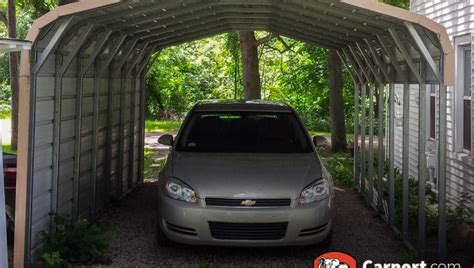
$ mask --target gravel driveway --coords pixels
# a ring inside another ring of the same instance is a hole
[[[250,248],[235,248],[177,245],[170,247],[159,247],[156,242],[156,200],[157,185],[156,181],[148,181],[103,215],[100,221],[108,223],[117,228],[118,233],[112,243],[110,254],[113,260],[113,266],[119,266],[188,267],[312,267],[312,261],[323,251],[317,247]],[[335,220],[335,226],[333,242],[330,249],[348,252],[361,261],[368,259],[379,262],[384,261],[400,261],[408,256],[401,242],[390,229],[370,208],[366,207],[357,193],[351,190],[338,189],[336,193],[337,214]]]

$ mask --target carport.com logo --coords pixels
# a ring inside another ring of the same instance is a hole
[[[314,268],[356,268],[356,259],[351,256],[345,253],[339,252],[329,252],[320,256],[314,260]]]

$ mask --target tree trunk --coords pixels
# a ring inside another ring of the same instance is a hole
[[[329,109],[331,122],[330,121],[331,135],[331,146],[333,152],[344,152],[347,148],[346,133],[344,115],[344,106],[342,90],[343,82],[341,62],[335,50],[329,50],[328,63],[329,73],[329,77],[330,105]]]
[[[12,150],[16,150],[18,142],[18,114],[19,92],[19,86],[18,63],[18,52],[11,52],[10,55],[10,60],[9,64],[10,72],[10,85],[12,94],[12,109],[11,132],[11,146]],[[16,21],[16,15],[15,0],[8,0],[8,30],[9,38],[17,38]]]
[[[259,69],[258,52],[258,45],[253,31],[240,31],[240,40],[241,54],[243,78],[244,94],[244,99],[247,100],[257,99],[261,99],[261,89]]]

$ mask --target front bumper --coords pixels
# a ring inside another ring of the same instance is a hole
[[[199,200],[199,204],[192,204],[174,200],[160,194],[158,209],[158,215],[160,228],[169,239],[176,242],[188,244],[205,245],[236,246],[290,246],[315,244],[324,240],[329,234],[332,228],[334,212],[333,203],[333,198],[329,198],[312,204],[300,205],[296,205],[296,200],[293,200],[291,207],[283,208],[252,208],[230,207],[205,207],[203,200]],[[209,222],[239,223],[271,223],[286,222],[288,223],[285,235],[281,239],[263,240],[249,240],[241,239],[237,240],[219,239],[214,238],[211,233]],[[301,236],[301,231],[315,228],[319,227],[316,232],[307,235]]]

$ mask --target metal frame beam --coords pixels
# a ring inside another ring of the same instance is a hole
[[[335,17],[336,19],[343,20],[351,19],[354,20],[353,22],[372,28],[372,31],[368,29],[371,33],[377,30],[382,31],[389,26],[397,27],[397,24],[386,20],[380,20],[370,16],[364,15],[365,19],[361,19],[359,16],[355,14],[359,11],[356,9],[351,11],[342,9],[338,9],[338,13],[344,14],[342,18],[340,15],[330,15],[333,11],[332,5],[333,6],[336,4],[332,1],[325,1],[329,4],[324,4],[320,1],[316,2],[308,2],[304,0],[291,0],[289,1],[301,2],[302,6],[312,7],[317,10],[320,9],[328,15]]]
[[[367,82],[372,82],[373,80],[369,71],[368,73],[364,66],[362,61],[357,54],[357,52],[351,47],[353,46],[348,46],[349,50],[351,53],[354,60],[357,64],[359,68],[359,70],[361,70],[365,77]]]
[[[175,27],[167,28],[162,28],[139,35],[135,35],[136,37],[147,41],[156,39],[156,35],[161,37],[157,40],[164,40],[179,36],[185,36],[187,32],[191,33],[209,27],[206,25],[216,25],[224,22],[229,24],[250,23],[257,25],[276,24],[291,28],[299,32],[303,31],[301,26],[287,20],[282,20],[282,18],[271,14],[266,14],[265,17],[261,16],[255,16],[247,18],[240,18],[236,15],[230,14],[224,14],[222,16],[205,20],[199,20],[198,23],[191,26],[179,24]],[[324,41],[331,42],[338,44],[341,46],[346,44],[348,42],[355,42],[357,38],[347,37],[341,38],[341,36],[335,36],[334,34],[328,33],[313,27],[311,24],[305,24],[306,27],[305,32],[315,38],[325,35]],[[302,24],[304,22],[301,21],[298,23]]]
[[[362,79],[359,75],[355,70],[355,67],[350,65],[347,61],[345,57],[340,53],[343,51],[336,51],[337,54],[350,75],[353,82],[355,84],[361,83]]]
[[[81,79],[83,78],[86,73],[95,62],[95,61],[97,57],[104,47],[112,33],[110,30],[105,32],[103,36],[102,36],[98,39],[96,44],[93,49],[93,51],[85,65],[80,74]]]
[[[388,46],[383,39],[383,37],[379,35],[376,35],[376,37],[381,47],[385,53],[388,57],[390,61],[390,62],[393,67],[395,71],[393,80],[388,80],[393,82],[397,79],[396,78],[397,73],[403,75],[404,77],[404,72],[399,64],[399,63],[396,56],[391,52]],[[408,78],[409,77],[405,78],[408,79]]]
[[[440,74],[439,69],[432,57],[431,54],[418,33],[413,24],[409,22],[405,21],[404,23],[408,31],[418,47],[419,51],[427,62],[431,70],[434,74],[438,81],[443,81],[441,73]]]
[[[378,105],[378,155],[377,159],[378,169],[378,186],[377,193],[378,191],[377,200],[377,209],[381,212],[383,209],[383,204],[382,202],[384,194],[383,180],[384,166],[384,142],[383,144],[384,136],[384,128],[383,130],[384,122],[384,98],[385,84],[377,84],[378,92],[378,101],[377,99]]]
[[[132,64],[125,70],[125,77],[129,77],[132,72],[142,59],[146,53],[150,48],[148,47],[149,43],[145,43],[142,48],[141,48],[139,53],[136,57]]]
[[[355,44],[359,51],[362,57],[362,61],[364,61],[369,68],[369,69],[372,73],[372,74],[378,84],[383,84],[383,82],[379,74],[375,68],[374,69],[374,64],[370,61],[368,55],[367,57],[366,53],[359,43],[356,42]]]
[[[44,50],[40,56],[37,60],[31,71],[34,74],[38,73],[38,72],[45,62],[48,57],[61,39],[65,33],[68,27],[73,19],[73,17],[69,17],[69,18],[62,22],[57,30]]]
[[[361,108],[362,112],[361,114],[362,118],[361,119],[362,123],[361,124],[361,165],[360,190],[363,194],[365,191],[366,185],[365,187],[366,175],[367,177],[365,166],[366,168],[366,134],[367,130],[366,125],[366,116],[367,110],[366,112],[367,90],[367,85],[365,82],[363,85],[362,83],[361,104]]]
[[[341,49],[341,51],[345,57],[342,57],[342,55],[339,55],[341,58],[343,62],[349,70],[353,70],[355,77],[355,78],[359,79],[356,81],[361,84],[364,82],[363,75],[362,77],[361,72],[358,68],[356,64],[345,49]],[[350,64],[350,65],[345,61],[348,60]],[[339,51],[338,54],[340,54]]]
[[[405,61],[419,83],[424,83],[424,79],[421,75],[419,69],[417,69],[408,52],[406,48],[400,38],[395,29],[389,28],[388,30],[392,38],[398,49],[404,58]]]
[[[440,263],[446,261],[446,251],[447,221],[446,208],[447,204],[446,195],[446,182],[447,170],[446,166],[447,162],[447,101],[447,89],[443,81],[440,81],[439,88],[439,132],[438,155],[438,214],[439,218],[438,227],[438,254]],[[441,66],[443,66],[441,61]]]
[[[425,156],[426,146],[426,110],[427,102],[426,104],[427,91],[426,84],[419,84],[418,118],[418,254],[421,259],[424,259],[425,254],[426,242],[426,234],[425,199],[425,195],[426,179],[428,175],[427,171],[426,154]],[[423,72],[426,73],[426,65],[423,63],[422,68]]]
[[[409,148],[410,144],[409,139],[410,115],[410,83],[406,82],[403,88],[403,129],[402,152],[402,215],[402,235],[403,241],[408,241],[408,219],[409,215],[408,210],[409,179]]]
[[[389,118],[389,143],[388,147],[389,154],[388,152],[389,168],[389,188],[388,213],[388,221],[391,226],[395,225],[395,173],[395,128],[394,130],[395,124],[395,112],[394,107],[395,99],[395,86],[392,82],[389,86],[389,96],[388,100]]]
[[[384,76],[385,77],[385,81],[390,81],[390,76],[386,69],[386,64],[384,64],[377,54],[372,45],[367,39],[364,39],[365,42],[373,59],[374,59],[380,70]]]
[[[256,29],[255,26],[249,25],[245,25],[238,24],[234,25],[219,25],[212,27],[207,28],[201,32],[191,34],[186,37],[178,38],[169,41],[155,42],[150,43],[154,45],[158,45],[161,49],[172,46],[177,45],[197,39],[198,39],[228,32],[234,30],[236,31],[241,30],[263,30],[275,33],[292,38],[298,40],[317,45],[317,46],[329,49],[338,49],[338,47],[332,44],[321,43],[303,34],[295,34],[294,29],[283,30],[280,28],[272,26],[272,25]]]
[[[193,39],[189,37],[195,36],[200,37],[207,32],[211,32],[212,30],[221,28],[224,30],[229,31],[233,29],[245,28],[252,29],[268,30],[273,32],[284,31],[292,33],[294,35],[304,36],[306,39],[325,47],[336,49],[340,46],[346,45],[346,41],[340,41],[333,38],[329,42],[328,38],[322,39],[320,38],[321,34],[320,32],[315,32],[312,30],[306,30],[303,32],[295,28],[295,25],[275,20],[263,19],[255,19],[255,21],[251,21],[243,19],[229,18],[219,19],[215,21],[215,26],[210,26],[198,24],[192,27],[182,26],[186,31],[179,31],[170,32],[170,34],[166,34],[155,36],[143,39],[144,42],[159,43],[162,45],[179,40],[184,40],[188,41]],[[274,27],[278,31],[271,31]]]
[[[370,204],[373,204],[373,200],[374,170],[374,98],[375,84],[371,84],[369,88],[369,152],[368,175],[368,182],[369,194],[368,199]]]
[[[300,16],[298,13],[291,14],[298,17],[298,22],[296,25],[294,19],[286,18],[284,17],[289,15],[281,11],[281,9],[273,8],[270,9],[266,8],[262,10],[261,14],[256,14],[255,7],[250,10],[244,7],[243,11],[251,13],[245,18],[239,18],[243,21],[246,21],[258,19],[277,21],[290,25],[296,28],[304,28],[309,29],[318,35],[323,35],[333,42],[354,42],[364,36],[357,32],[346,35],[336,34],[330,31],[324,31],[315,27],[314,21],[312,19]],[[239,14],[235,10],[229,11],[222,11],[217,15],[213,10],[195,17],[186,16],[185,20],[174,19],[174,23],[168,24],[161,24],[162,21],[153,24],[145,28],[139,27],[136,34],[137,28],[133,28],[126,32],[135,32],[134,35],[138,38],[148,38],[156,35],[160,35],[166,33],[178,32],[181,30],[190,28],[184,22],[194,22],[195,25],[212,24],[217,24],[226,19],[237,19]],[[263,22],[268,23],[268,21]]]
[[[9,267],[8,262],[8,256],[7,233],[7,227],[6,210],[4,186],[4,181],[3,158],[3,153],[1,145],[0,147],[0,203],[0,266]],[[0,143],[3,141],[0,135]]]
[[[127,36],[122,34],[117,38],[117,42],[111,47],[109,53],[106,58],[104,62],[105,63],[101,68],[99,72],[99,76],[103,76],[102,75],[109,67],[112,61],[115,57],[118,52],[122,46],[123,43],[127,37]]]
[[[94,26],[93,24],[88,24],[85,31],[78,37],[80,41],[76,44],[74,46],[70,53],[68,54],[67,58],[63,61],[62,66],[59,73],[60,76],[63,76],[78,53],[80,48],[81,48],[92,30]]]

